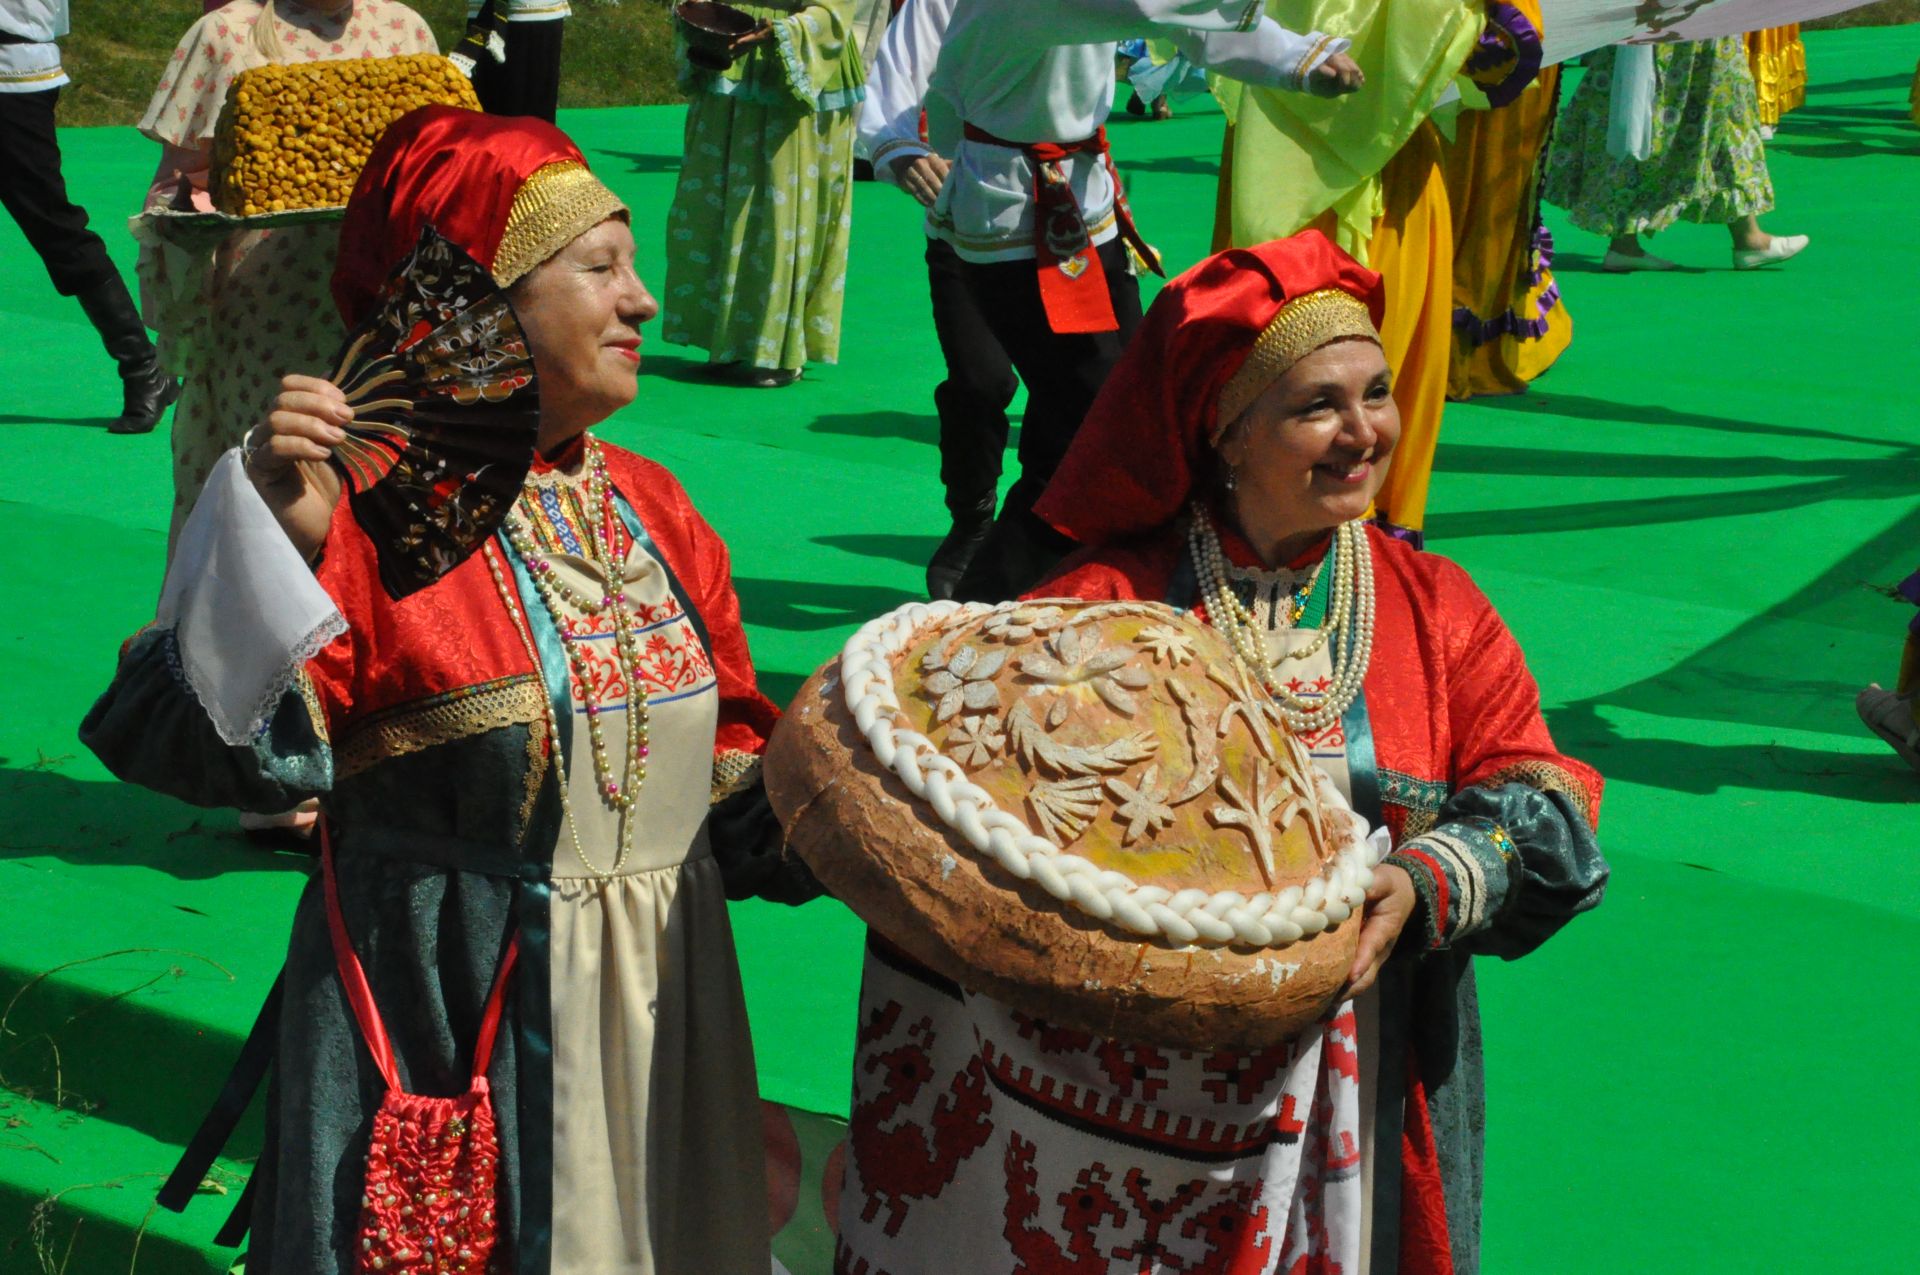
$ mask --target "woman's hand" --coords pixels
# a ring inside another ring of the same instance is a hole
[[[282,389],[267,420],[249,433],[245,447],[247,474],[295,547],[309,563],[319,554],[342,490],[341,475],[328,464],[335,446],[346,439],[344,427],[354,416],[340,388],[322,379],[291,374],[282,380]]]
[[[771,22],[763,22],[754,30],[736,38],[728,46],[728,57],[737,61],[749,48],[771,41],[775,35]]]
[[[948,161],[937,154],[929,152],[918,156],[902,156],[890,161],[892,174],[896,183],[925,207],[932,207],[947,177],[950,167]]]
[[[1383,864],[1373,869],[1373,882],[1367,893],[1357,953],[1340,1001],[1359,995],[1371,987],[1415,908],[1417,895],[1410,876],[1399,866]]]
[[[1365,85],[1365,76],[1358,64],[1346,53],[1338,53],[1330,56],[1308,76],[1306,88],[1314,96],[1332,98],[1355,92]]]

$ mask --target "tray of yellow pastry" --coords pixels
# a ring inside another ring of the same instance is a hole
[[[387,126],[421,105],[444,104],[479,110],[479,102],[466,75],[446,57],[425,53],[381,58],[327,60],[253,68],[235,77],[215,129],[209,188],[215,210],[153,209],[135,219],[134,234],[189,247],[208,246],[237,231],[265,229],[338,220],[366,162]]]

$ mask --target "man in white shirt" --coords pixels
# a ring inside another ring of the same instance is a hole
[[[56,41],[70,29],[67,0],[0,0],[0,200],[43,262],[58,293],[76,298],[118,365],[123,387],[122,412],[107,427],[115,434],[150,432],[178,393],[178,384],[163,372],[131,296],[99,236],[88,227],[88,213],[67,196],[54,117],[60,88],[68,83]]]
[[[532,115],[552,123],[556,117],[564,22],[571,12],[568,0],[467,0],[468,33],[453,58],[463,64],[471,60],[470,74],[484,110],[495,115]]]
[[[1262,15],[1259,0],[911,0],[888,29],[871,76],[860,128],[878,175],[901,185],[928,206],[929,266],[937,316],[963,309],[952,297],[966,293],[965,323],[977,317],[1029,388],[1020,444],[1021,472],[988,532],[978,531],[979,500],[991,501],[1005,436],[1004,398],[996,421],[989,394],[955,415],[950,442],[948,410],[942,409],[942,471],[956,525],[935,558],[942,568],[973,550],[951,594],[964,600],[1000,600],[1025,590],[1057,560],[1068,544],[1029,513],[1142,313],[1132,257],[1158,271],[1158,261],[1135,231],[1107,151],[1102,125],[1112,102],[1116,43],[1146,27],[1164,27],[1192,61],[1247,82],[1333,95],[1361,87],[1344,39],[1290,33]],[[951,388],[958,380],[1011,388],[990,373],[995,353],[981,340],[941,332]],[[930,590],[943,583],[929,568]]]
[[[1013,366],[966,284],[958,255],[946,240],[929,235],[925,254],[935,330],[948,373],[933,394],[939,425],[940,473],[952,527],[926,566],[928,594],[935,600],[951,598],[961,576],[994,522],[1003,454],[1011,431],[1007,409],[1020,385]],[[921,104],[953,0],[908,0],[871,54],[866,96],[858,123],[858,149],[875,164],[875,177],[896,183],[926,209],[933,205],[949,169],[947,160],[931,148],[921,129]]]

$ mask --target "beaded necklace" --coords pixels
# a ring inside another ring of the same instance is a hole
[[[1274,656],[1265,630],[1231,588],[1228,563],[1206,509],[1196,505],[1189,512],[1189,549],[1209,621],[1224,634],[1236,656],[1277,701],[1281,718],[1294,734],[1315,733],[1338,721],[1359,695],[1370,660],[1374,625],[1374,595],[1371,551],[1359,522],[1344,523],[1335,531],[1334,542],[1308,585],[1292,621],[1297,623],[1322,574],[1332,564],[1332,593],[1324,622],[1307,645]],[[1308,658],[1333,642],[1333,679],[1326,695],[1316,703],[1302,698],[1280,683],[1274,672],[1276,664]]]
[[[596,439],[586,439],[587,496],[583,523],[587,559],[600,569],[604,583],[602,598],[590,601],[571,588],[542,553],[521,503],[539,496],[531,478],[503,527],[504,535],[526,568],[544,610],[558,632],[574,679],[580,685],[596,785],[604,804],[620,818],[619,842],[613,866],[603,870],[586,855],[574,821],[558,723],[528,618],[524,616],[494,545],[485,545],[486,559],[498,591],[540,678],[550,745],[560,774],[560,796],[575,853],[591,876],[604,881],[618,875],[630,853],[633,831],[632,813],[647,775],[650,727],[649,699],[640,668],[637,626],[625,599],[623,564],[606,529],[615,514],[603,455]],[[623,776],[615,781],[601,725],[602,706],[584,649],[564,639],[563,604],[588,617],[611,615],[617,662],[630,694]]]

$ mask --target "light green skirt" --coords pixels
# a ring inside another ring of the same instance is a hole
[[[851,220],[852,109],[817,112],[780,110],[736,97],[707,93],[695,96],[688,110],[682,168],[669,216],[663,335],[668,342],[707,349],[711,363],[738,362],[765,369],[797,369],[809,361],[831,363],[837,360]]]

